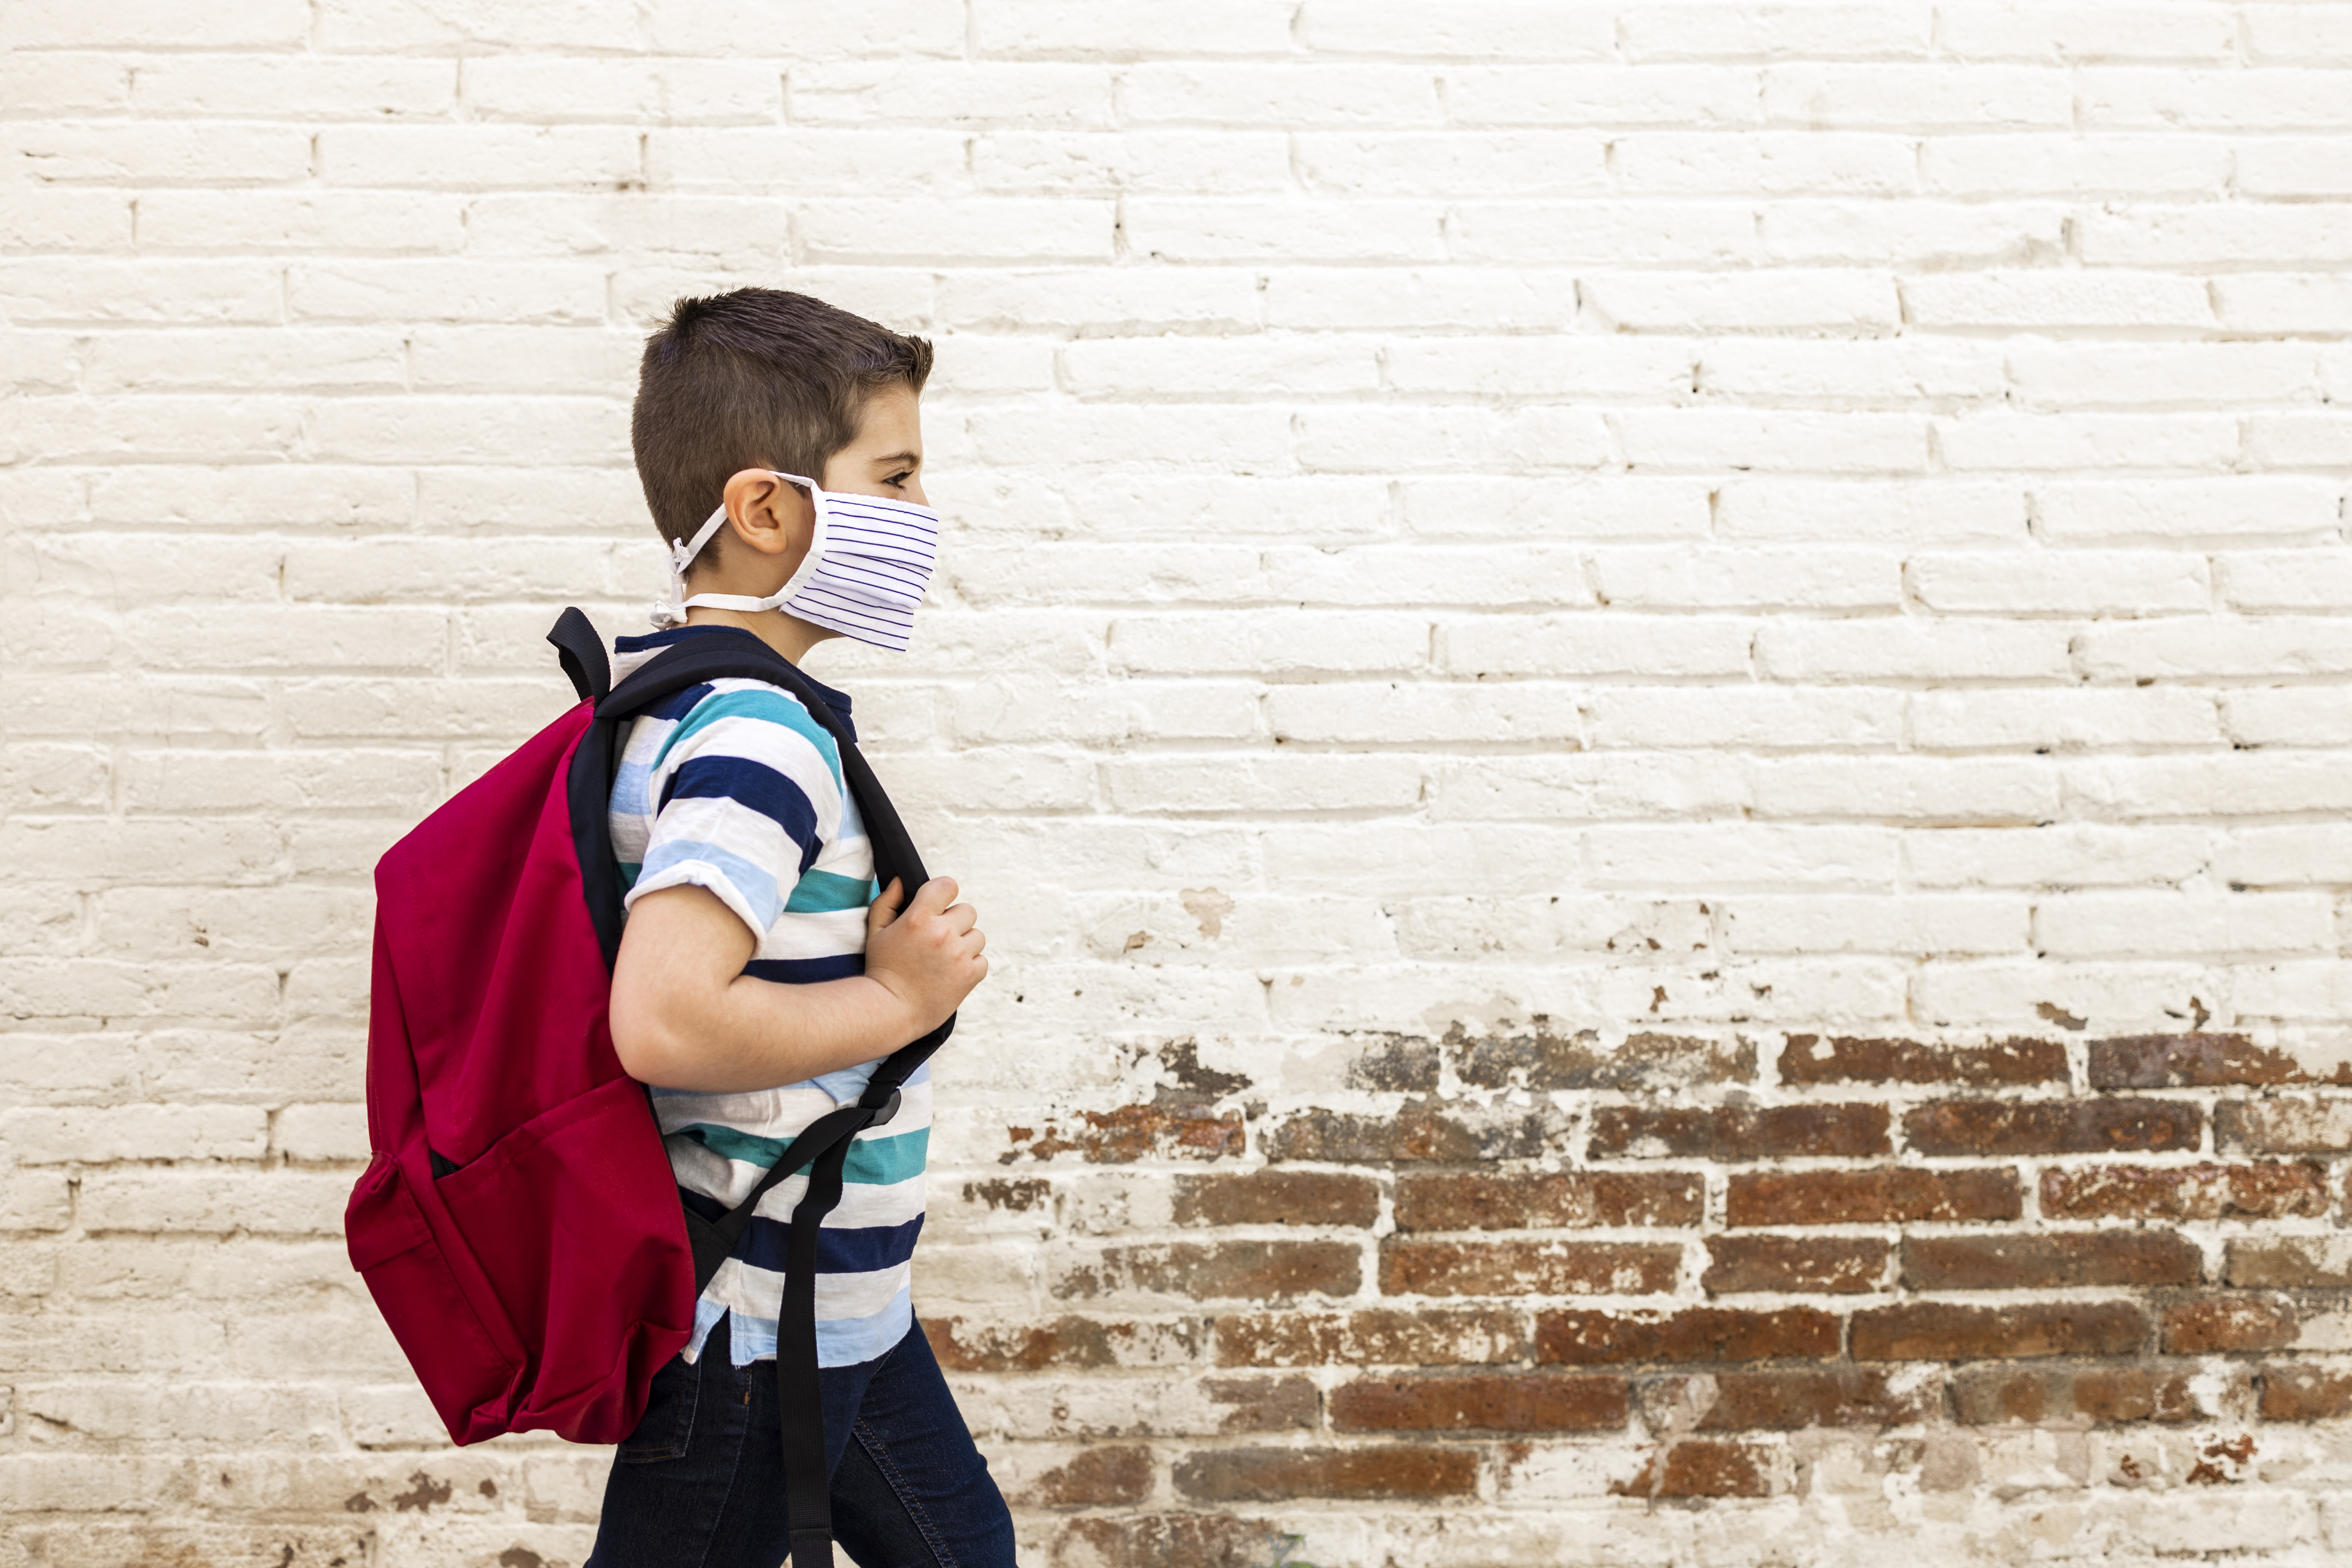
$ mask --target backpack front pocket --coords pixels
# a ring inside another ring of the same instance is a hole
[[[500,1352],[456,1277],[394,1160],[379,1152],[356,1185],[345,1213],[347,1252],[452,1438],[462,1445],[499,1430],[520,1368]]]

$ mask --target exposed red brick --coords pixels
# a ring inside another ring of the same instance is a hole
[[[2260,1242],[2234,1242],[2229,1247],[2225,1269],[2227,1283],[2238,1287],[2335,1288],[2352,1286],[2352,1237],[2285,1237]]]
[[[1265,1139],[1268,1159],[1349,1163],[1430,1163],[1478,1165],[1499,1160],[1533,1158],[1568,1131],[1566,1115],[1549,1103],[1526,1110],[1450,1105],[1425,1100],[1409,1102],[1393,1114],[1352,1114],[1316,1109],[1291,1117],[1274,1128]]]
[[[1238,1239],[1207,1243],[1124,1246],[1105,1248],[1090,1262],[1073,1265],[1051,1283],[1054,1293],[1063,1299],[1088,1299],[1129,1293],[1182,1296],[1201,1300],[1235,1299],[1259,1302],[1285,1301],[1313,1294],[1345,1297],[1355,1292],[1360,1281],[1360,1253],[1354,1244],[1338,1241],[1264,1241]]]
[[[1951,1383],[1958,1420],[1970,1425],[2093,1422],[2103,1424],[2141,1422],[2178,1424],[2194,1421],[2202,1415],[2191,1388],[2199,1373],[2195,1368],[2137,1365],[2042,1369],[1986,1364],[1957,1370]]]
[[[1623,1428],[1629,1414],[1629,1390],[1624,1378],[1550,1373],[1465,1373],[1360,1379],[1331,1391],[1329,1408],[1335,1431],[1432,1431],[1584,1432]]]
[[[2263,1100],[2223,1101],[2215,1110],[2216,1144],[2224,1151],[2260,1153],[2332,1153],[2352,1150],[2352,1100],[2309,1097],[2282,1097]]]
[[[2042,1211],[2050,1218],[2192,1220],[2315,1217],[2326,1215],[2329,1202],[2325,1172],[2315,1164],[2284,1163],[2228,1165],[2210,1163],[2189,1166],[2096,1165],[2044,1170],[2040,1182]]]
[[[1001,1177],[962,1184],[961,1194],[965,1202],[979,1204],[991,1210],[1012,1212],[1029,1212],[1045,1206],[1051,1202],[1052,1184],[1044,1178],[1017,1178]]]
[[[951,1371],[992,1372],[1181,1364],[1197,1361],[1206,1342],[1205,1323],[1197,1319],[1136,1322],[1106,1321],[1070,1315],[1033,1324],[980,1324],[954,1317],[920,1319],[940,1363]]]
[[[1649,1499],[1681,1499],[1769,1496],[1772,1491],[1770,1451],[1755,1446],[1726,1441],[1700,1439],[1676,1442],[1654,1453],[1631,1480],[1611,1483],[1612,1494]]]
[[[2352,1367],[2339,1363],[2269,1363],[2262,1364],[2257,1374],[2261,1391],[2260,1414],[2264,1420],[2297,1421],[2331,1419],[2352,1415]]]
[[[1175,1463],[1173,1477],[1177,1491],[1186,1498],[1207,1502],[1272,1501],[1300,1499],[1395,1501],[1466,1496],[1475,1491],[1479,1460],[1474,1448],[1421,1444],[1385,1444],[1339,1447],[1245,1447],[1192,1452]]]
[[[2294,1301],[2280,1295],[2215,1295],[2178,1302],[2165,1311],[2163,1322],[2164,1347],[2168,1352],[2187,1354],[2281,1350],[2293,1347],[2301,1331],[2303,1313]]]
[[[1262,1225],[1370,1226],[1378,1216],[1380,1189],[1372,1177],[1338,1173],[1265,1170],[1244,1173],[1177,1176],[1173,1200],[1173,1222],[1181,1226]]]
[[[1948,1084],[1965,1087],[1990,1087],[2066,1082],[2067,1069],[2064,1046],[2052,1041],[2019,1037],[1977,1046],[1959,1046],[1900,1039],[1838,1037],[1826,1039],[1811,1035],[1792,1035],[1785,1042],[1778,1062],[1780,1081],[1792,1085],[1846,1083]]]
[[[1075,1519],[1057,1531],[1048,1560],[1055,1563],[1083,1563],[1101,1568],[1260,1568],[1278,1556],[1278,1544],[1286,1533],[1271,1521],[1235,1518],[1227,1514],[1186,1513]]]
[[[1242,1153],[1245,1142],[1240,1111],[1217,1113],[1200,1104],[1144,1104],[1121,1107],[1107,1111],[1083,1111],[1070,1119],[1047,1121],[1041,1129],[1015,1126],[1006,1130],[1012,1148],[998,1158],[1006,1164],[1024,1156],[1043,1160],[1066,1152],[1077,1152],[1088,1163],[1130,1163],[1145,1159],[1175,1157],[1211,1160]]]
[[[1911,1237],[1902,1244],[1902,1282],[1916,1290],[2050,1289],[2068,1287],[2194,1285],[2201,1279],[2202,1253],[2193,1243],[2173,1232],[2134,1229],[2021,1236]]]
[[[1874,1426],[1913,1424],[1929,1419],[1940,1407],[1940,1385],[1934,1378],[1906,1377],[1899,1389],[1892,1373],[1874,1368],[1831,1366],[1772,1371],[1721,1372],[1699,1377],[1683,1376],[1644,1379],[1636,1393],[1643,1420],[1654,1431],[1700,1431],[1794,1430],[1812,1426]]]
[[[1606,1242],[1577,1243],[1542,1240],[1468,1243],[1391,1239],[1381,1244],[1379,1273],[1383,1295],[1496,1296],[1591,1294],[1662,1294],[1673,1289],[1682,1258],[1680,1246]]]
[[[1153,1482],[1150,1450],[1140,1447],[1097,1447],[1080,1452],[1066,1464],[1040,1475],[1016,1500],[1025,1505],[1045,1507],[1076,1507],[1133,1504],[1149,1496]]]
[[[1834,1314],[1811,1308],[1752,1310],[1694,1307],[1669,1314],[1621,1313],[1594,1310],[1550,1310],[1537,1314],[1535,1359],[1541,1363],[1612,1364],[1643,1363],[1727,1363],[1772,1359],[1835,1357],[1840,1348],[1840,1323]]]
[[[1751,1236],[1706,1237],[1710,1262],[1700,1281],[1709,1295],[1768,1292],[1864,1293],[1877,1289],[1884,1279],[1891,1247],[1886,1242],[1870,1238]]]
[[[1517,1080],[1533,1090],[1596,1089],[1653,1093],[1708,1085],[1751,1082],[1757,1074],[1754,1046],[1744,1040],[1728,1043],[1664,1034],[1634,1034],[1615,1048],[1603,1047],[1591,1031],[1566,1037],[1540,1030],[1531,1035],[1469,1038],[1458,1025],[1444,1040],[1462,1082],[1479,1088],[1504,1088]]]
[[[1527,1335],[1520,1312],[1502,1307],[1413,1310],[1375,1309],[1342,1313],[1254,1313],[1218,1317],[1213,1321],[1216,1363],[1224,1366],[1426,1365],[1515,1362],[1524,1357]]]
[[[1930,1170],[1895,1167],[1857,1171],[1756,1172],[1732,1175],[1727,1188],[1727,1223],[1736,1227],[1864,1223],[1945,1222],[2017,1219],[2022,1213],[2022,1198],[2014,1172],[1998,1169]]]
[[[1905,1113],[1906,1139],[1913,1151],[1928,1155],[1994,1156],[2057,1153],[2146,1152],[2196,1149],[2201,1141],[2202,1113],[2197,1105],[2182,1101],[2144,1099],[2035,1100],[1963,1099],[1931,1102]]]
[[[1937,1303],[1910,1303],[1857,1312],[1853,1321],[1850,1355],[1856,1362],[1978,1360],[2069,1355],[2126,1355],[2137,1353],[2147,1341],[2149,1325],[2146,1312],[2137,1303],[2122,1301],[2071,1302],[2022,1303],[1997,1308]]]
[[[1396,1227],[1402,1232],[1696,1226],[1704,1212],[1704,1180],[1695,1173],[1403,1173],[1397,1178],[1395,1203]]]
[[[2315,1074],[2287,1051],[2258,1046],[2243,1034],[2194,1033],[2127,1037],[2091,1041],[2088,1049],[2089,1081],[2095,1089],[2303,1084],[2352,1085],[2352,1061],[2333,1061]]]
[[[1889,1153],[1889,1110],[1882,1104],[1838,1104],[1761,1107],[1664,1108],[1605,1106],[1596,1110],[1589,1149],[1591,1158],[1697,1158],[1735,1161],[1790,1156],[1861,1157]]]
[[[1231,1434],[1310,1429],[1318,1425],[1320,1415],[1320,1391],[1311,1380],[1301,1375],[1276,1376],[1207,1377],[1202,1380],[1201,1390],[1209,1402],[1224,1409],[1219,1420],[1219,1432]]]

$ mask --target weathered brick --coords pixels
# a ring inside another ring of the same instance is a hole
[[[1851,1354],[1855,1361],[1951,1361],[2068,1355],[2125,1355],[2137,1352],[2147,1342],[2150,1324],[2145,1310],[2134,1301],[2029,1302],[1995,1308],[1916,1302],[1857,1312],[1852,1322]]]
[[[1172,1474],[1179,1495],[1205,1502],[1267,1502],[1304,1498],[1395,1501],[1465,1496],[1475,1488],[1479,1457],[1469,1449],[1418,1445],[1389,1444],[1339,1447],[1284,1448],[1245,1447],[1194,1452],[1177,1460]]]
[[[1585,1089],[1654,1092],[1753,1080],[1757,1056],[1753,1045],[1744,1040],[1727,1043],[1664,1034],[1635,1033],[1613,1049],[1601,1047],[1598,1036],[1589,1032],[1568,1037],[1540,1030],[1531,1034],[1472,1037],[1457,1027],[1445,1037],[1444,1045],[1462,1081],[1476,1088],[1503,1088],[1517,1080],[1531,1090]]]
[[[1863,1158],[1890,1153],[1888,1109],[1881,1104],[1695,1108],[1600,1107],[1594,1113],[1589,1152],[1591,1158],[1697,1158],[1731,1162],[1792,1156]]]
[[[2256,1100],[2224,1100],[2215,1110],[2216,1145],[2225,1152],[2260,1153],[2340,1152],[2352,1149],[2352,1100],[2305,1097],[2284,1097]]]
[[[1205,1321],[1196,1319],[1131,1321],[1108,1321],[1066,1315],[1043,1322],[1013,1325],[982,1324],[956,1317],[925,1317],[921,1321],[935,1354],[946,1369],[962,1372],[1037,1371],[1051,1368],[1087,1369],[1187,1363],[1199,1359],[1207,1341]]]
[[[1503,1308],[1439,1309],[1412,1310],[1372,1309],[1346,1313],[1279,1312],[1227,1315],[1212,1320],[1217,1363],[1223,1366],[1422,1365],[1515,1362],[1524,1357],[1528,1332],[1519,1312]]]
[[[1241,1300],[1279,1302],[1316,1294],[1343,1297],[1353,1294],[1360,1281],[1360,1251],[1353,1243],[1317,1241],[1256,1241],[1234,1239],[1213,1243],[1179,1243],[1106,1247],[1091,1260],[1076,1262],[1060,1273],[1051,1289],[1061,1299],[1090,1299],[1137,1292],[1205,1300]]]
[[[1996,1364],[1961,1368],[1950,1374],[1954,1405],[1958,1420],[1970,1425],[2010,1423],[2187,1423],[2204,1415],[2194,1387],[2200,1374],[2195,1367],[2158,1365],[2022,1368]]]
[[[1732,1176],[1727,1190],[1727,1217],[1732,1226],[2012,1220],[2022,1213],[2022,1198],[2015,1173],[2001,1169],[1937,1170],[1884,1168],[1874,1170],[1741,1173]]]
[[[2053,1041],[2017,1037],[1979,1045],[1959,1046],[1893,1038],[1822,1037],[1813,1034],[1790,1035],[1777,1059],[1780,1082],[1793,1085],[1847,1083],[1949,1084],[1969,1087],[1997,1087],[2065,1082],[2068,1075],[2064,1047]]]
[[[1696,1308],[1667,1314],[1615,1313],[1591,1310],[1549,1310],[1537,1314],[1535,1352],[1538,1363],[1598,1364],[1649,1363],[1731,1363],[1759,1360],[1834,1358],[1840,1350],[1840,1321],[1833,1314],[1809,1307],[1759,1310]]]
[[[2096,1089],[2255,1085],[2322,1084],[2352,1087],[2352,1058],[2307,1064],[2290,1051],[2257,1045],[2244,1034],[2191,1034],[2125,1037],[2095,1040],[2088,1043],[2089,1082]]]
[[[1033,1506],[1061,1507],[1131,1505],[1142,1501],[1151,1492],[1153,1468],[1150,1450],[1139,1446],[1096,1447],[1078,1453],[1065,1464],[1041,1474],[1011,1500]]]
[[[1696,1174],[1622,1174],[1611,1173],[1404,1173],[1397,1179],[1394,1216],[1400,1232],[1696,1226],[1703,1213],[1704,1182]]]
[[[1042,1160],[1076,1152],[1088,1163],[1127,1163],[1155,1158],[1216,1159],[1242,1152],[1244,1133],[1239,1111],[1218,1113],[1200,1105],[1127,1105],[1108,1111],[1083,1111],[1071,1120],[1048,1121],[1041,1129],[1020,1126],[1006,1129],[1011,1150],[998,1158],[1006,1164],[1024,1156]]]
[[[1610,1484],[1612,1494],[1654,1500],[1761,1498],[1776,1492],[1772,1451],[1753,1445],[1703,1439],[1679,1441],[1655,1450],[1633,1477]]]
[[[1330,1422],[1335,1432],[1412,1431],[1582,1432],[1622,1428],[1629,1414],[1628,1385],[1622,1377],[1567,1375],[1557,1373],[1450,1373],[1355,1380],[1333,1389],[1329,1396]]]
[[[2170,1231],[2107,1230],[2092,1232],[2021,1236],[1909,1237],[1902,1244],[1901,1283],[1914,1290],[2032,1289],[2079,1287],[2153,1287],[2197,1284],[2201,1277],[2202,1251],[2192,1242]]]
[[[2046,1169],[2040,1179],[2040,1201],[2044,1216],[2056,1219],[2245,1220],[2319,1216],[2328,1212],[2329,1197],[2324,1169],[2307,1163],[2223,1164],[2209,1163],[2185,1166],[2100,1165]]]
[[[2167,1306],[2163,1315],[2163,1348],[2169,1353],[2193,1354],[2288,1349],[2294,1345],[2305,1316],[2297,1301],[2283,1295],[2211,1295]]]
[[[1717,1236],[1706,1238],[1710,1261],[1700,1281],[1709,1295],[1774,1292],[1867,1293],[1880,1289],[1893,1248],[1885,1241],[1865,1238],[1756,1236]]]
[[[1380,1289],[1386,1295],[1659,1294],[1673,1289],[1683,1254],[1679,1246],[1603,1242],[1580,1243],[1549,1241],[1459,1242],[1391,1239],[1381,1244],[1379,1268]]]
[[[1271,1521],[1221,1514],[1185,1512],[1082,1518],[1068,1521],[1054,1538],[1052,1562],[1097,1568],[1260,1568],[1283,1535]]]
[[[1549,1105],[1528,1110],[1450,1107],[1424,1100],[1409,1103],[1393,1115],[1352,1114],[1316,1109],[1295,1115],[1272,1129],[1265,1145],[1269,1160],[1381,1163],[1416,1162],[1465,1164],[1535,1157],[1566,1131],[1566,1117]]]
[[[2264,1420],[2304,1421],[2332,1419],[2352,1415],[2352,1367],[2328,1363],[2266,1363],[2260,1365],[2254,1374],[2260,1388],[2259,1413]]]
[[[1315,1384],[1305,1376],[1274,1376],[1204,1378],[1200,1386],[1208,1400],[1223,1410],[1217,1427],[1222,1433],[1251,1433],[1313,1429],[1320,1415],[1320,1393]]]
[[[1636,1389],[1636,1401],[1645,1425],[1661,1435],[1679,1431],[1792,1430],[1814,1426],[1869,1426],[1915,1424],[1937,1414],[1942,1388],[1935,1377],[1850,1365],[1787,1370],[1721,1372],[1696,1376],[1676,1376],[1643,1379]]]
[[[2097,1152],[2148,1152],[2197,1149],[2202,1138],[2202,1111],[2191,1103],[2158,1100],[2017,1100],[1985,1099],[1938,1101],[1906,1111],[1903,1124],[1906,1142],[1915,1152],[1933,1155],[1986,1156]]]
[[[2226,1283],[2239,1288],[2352,1288],[2352,1237],[2281,1237],[2261,1241],[2232,1241],[2228,1249],[2224,1269]]]
[[[1370,1227],[1379,1215],[1379,1185],[1370,1177],[1333,1173],[1268,1171],[1230,1175],[1181,1175],[1176,1178],[1172,1212],[1173,1223],[1186,1226],[1248,1225],[1335,1226]]]

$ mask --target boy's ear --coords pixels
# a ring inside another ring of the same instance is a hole
[[[761,555],[797,557],[806,552],[814,530],[814,504],[805,491],[762,469],[743,469],[731,476],[724,489],[724,503],[730,518],[726,531]]]

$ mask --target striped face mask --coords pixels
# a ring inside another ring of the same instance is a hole
[[[685,609],[700,606],[750,612],[782,609],[799,618],[894,652],[906,650],[914,616],[934,570],[940,515],[929,506],[876,497],[824,491],[806,478],[778,473],[774,477],[807,490],[815,516],[810,547],[796,572],[775,594],[764,597],[716,594],[684,595],[684,574],[728,517],[724,505],[713,512],[690,542],[672,541],[672,584],[668,601],[655,605],[652,619],[657,627],[685,624]]]

